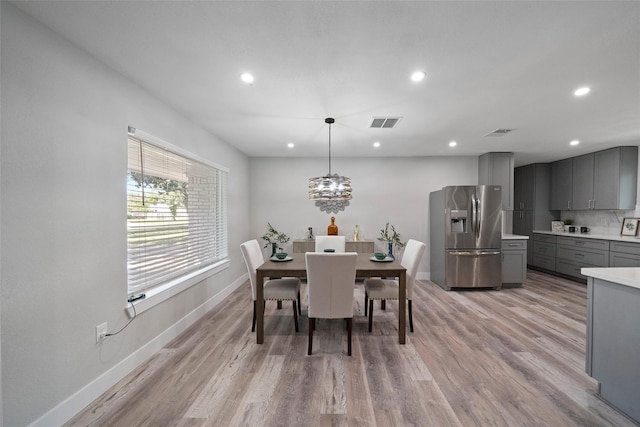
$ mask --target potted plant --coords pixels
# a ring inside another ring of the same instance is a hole
[[[393,249],[394,245],[398,249],[403,248],[407,243],[400,240],[400,234],[396,231],[394,226],[391,224],[391,231],[389,231],[389,223],[387,222],[384,228],[380,230],[381,234],[378,240],[383,242],[387,242],[388,246],[388,256],[394,260]]]
[[[271,256],[275,255],[277,249],[282,252],[283,250],[282,245],[286,244],[290,239],[290,237],[283,233],[278,231],[268,222],[267,225],[267,232],[260,238],[266,242],[264,247],[267,248],[270,244],[272,248],[272,252]]]

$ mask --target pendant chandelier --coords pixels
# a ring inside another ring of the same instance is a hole
[[[343,211],[348,204],[351,197],[351,182],[350,178],[331,173],[331,125],[336,121],[332,118],[326,118],[325,123],[329,124],[329,172],[326,176],[311,178],[309,180],[309,199],[315,201],[315,205],[319,207],[321,211],[337,214],[339,211]]]

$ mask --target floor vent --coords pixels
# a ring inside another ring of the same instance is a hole
[[[496,137],[503,136],[515,130],[516,129],[501,129],[499,128],[485,135],[485,137]]]
[[[373,117],[370,128],[392,128],[400,121],[402,117]]]

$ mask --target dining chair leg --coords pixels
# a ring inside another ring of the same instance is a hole
[[[282,309],[282,300],[278,300],[277,303],[277,309]]]
[[[256,318],[256,311],[257,301],[254,300],[253,303],[253,314],[252,327],[251,331],[254,332],[255,332]]]
[[[312,355],[312,349],[313,331],[315,327],[315,319],[313,318],[309,318],[309,322],[308,343],[308,355]]]
[[[369,323],[368,328],[369,326],[369,332],[372,332],[372,325],[373,307],[373,299],[369,300],[369,320],[368,318]]]
[[[412,309],[412,300],[408,300],[408,312],[409,318],[410,332],[414,332],[413,322]]]
[[[298,313],[301,317],[301,299],[300,292],[299,290],[297,295],[298,309]]]
[[[298,332],[299,332],[298,318],[298,311],[296,305],[297,305],[295,300],[293,300],[292,303],[294,317],[295,331]]]
[[[368,295],[366,291],[365,292],[365,298],[364,302],[365,312],[365,316],[367,316],[368,310]]]
[[[381,300],[381,308],[382,310],[386,310],[386,300],[382,299],[384,300]]]
[[[348,341],[348,356],[352,356],[352,318],[347,318],[346,321],[347,321]]]

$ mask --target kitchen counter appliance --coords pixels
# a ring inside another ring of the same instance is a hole
[[[502,272],[501,236],[502,232],[501,185],[480,185],[478,186],[449,186],[430,194],[430,220],[431,280],[448,291],[454,288],[500,288],[502,284]]]

